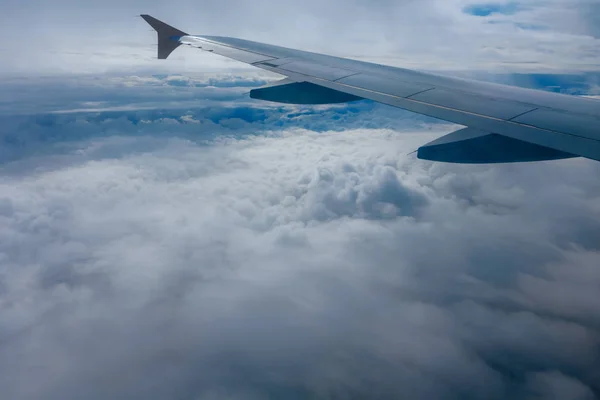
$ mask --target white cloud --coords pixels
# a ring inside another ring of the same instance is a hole
[[[170,76],[140,74],[5,81],[0,97],[0,391],[8,398],[39,399],[170,398],[199,399],[326,398],[443,398],[592,398],[599,393],[597,352],[600,345],[600,204],[599,163],[585,160],[494,166],[464,166],[419,162],[408,152],[456,127],[369,102],[315,107],[278,105],[248,100],[245,92],[273,77],[258,74],[218,73]]]
[[[264,136],[222,139],[205,146],[181,139],[156,136],[85,138],[60,156],[59,169],[29,169],[15,176],[6,166],[0,183],[1,327],[0,388],[10,398],[203,398],[331,397],[336,398],[395,397],[400,390],[409,398],[504,398],[559,391],[567,398],[590,398],[597,371],[599,282],[597,235],[600,222],[598,164],[583,160],[508,166],[455,166],[417,162],[405,153],[447,129],[441,126],[429,133],[363,129],[321,133],[294,128]],[[49,156],[35,156],[30,162],[41,167],[48,165]]]
[[[263,0],[248,2],[237,0],[192,2],[180,1],[176,7],[166,2],[132,1],[126,3],[113,1],[97,2],[48,1],[35,0],[27,2],[8,2],[4,11],[11,16],[0,28],[0,50],[6,54],[3,72],[9,75],[70,74],[74,72],[96,74],[111,71],[162,71],[179,72],[210,71],[249,67],[191,49],[178,50],[168,62],[154,61],[156,38],[143,21],[134,15],[147,12],[191,33],[235,36],[287,46],[415,68],[436,70],[533,71],[595,71],[599,63],[598,3],[592,0],[523,0],[513,15],[494,14],[486,17],[477,17],[464,12],[466,6],[483,2],[462,0],[390,1],[367,2],[361,1],[281,1]]]

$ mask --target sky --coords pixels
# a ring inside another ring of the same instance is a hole
[[[234,36],[297,48],[427,70],[546,71],[562,72],[597,71],[600,61],[600,12],[597,0],[525,0],[521,1],[435,0],[326,0],[280,0],[256,0],[251,2],[235,0],[178,1],[176,6],[164,1],[144,0],[117,1],[33,0],[2,0],[3,15],[8,16],[0,27],[0,52],[4,53],[1,74],[6,75],[75,73],[95,73],[118,70],[155,69],[155,34],[137,15],[146,12],[188,33]],[[171,62],[162,63],[162,68],[180,69],[186,67],[196,70],[199,65],[215,68],[235,65],[186,48],[173,54]]]
[[[214,1],[165,3],[152,1],[3,1],[5,21],[0,27],[0,198],[0,392],[8,399],[260,400],[265,399],[531,399],[592,400],[600,397],[600,163],[583,159],[507,165],[458,165],[418,161],[412,152],[423,144],[461,127],[367,101],[329,106],[291,106],[251,100],[247,93],[278,78],[274,75],[187,48],[179,48],[168,61],[155,61],[155,36],[136,14],[148,13],[190,33],[227,35],[408,67],[462,75],[579,95],[600,96],[600,10],[596,1],[537,0],[510,2],[484,2],[461,0],[382,1]]]

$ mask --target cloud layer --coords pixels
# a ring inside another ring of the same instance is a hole
[[[54,94],[61,101],[56,105],[41,102],[50,114],[4,113],[1,135],[6,152],[0,167],[0,389],[8,399],[129,399],[403,398],[594,399],[600,392],[600,201],[599,165],[585,160],[498,166],[461,166],[418,162],[409,151],[454,128],[366,102],[341,107],[295,108],[249,102],[235,106],[231,103],[260,78],[215,80],[210,85],[230,86],[225,99],[200,80],[179,92],[181,77],[138,77],[98,85],[108,103],[94,105],[94,90],[68,89]],[[161,100],[152,88],[160,88],[169,107],[150,107]]]
[[[171,61],[159,63],[155,59],[155,35],[137,15],[147,12],[191,33],[235,36],[270,43],[401,66],[432,70],[537,71],[596,71],[600,63],[600,6],[596,0],[563,0],[479,1],[471,0],[379,1],[375,3],[356,0],[349,1],[285,0],[281,1],[261,0],[250,2],[235,0],[178,1],[177,7],[163,1],[136,0],[125,3],[113,0],[99,2],[31,0],[27,2],[9,1],[3,3],[3,12],[10,17],[0,27],[0,51],[4,54],[3,75],[46,75],[78,73],[104,73],[108,71],[156,71],[160,69],[172,72],[213,71],[225,65],[229,68],[245,68],[242,64],[231,62],[191,49],[178,50]]]

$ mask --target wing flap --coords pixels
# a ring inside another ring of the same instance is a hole
[[[331,81],[338,80],[353,75],[357,74],[357,72],[352,70],[324,65],[318,63],[303,61],[294,61],[284,64],[278,67],[284,72],[291,72],[314,77]]]
[[[436,88],[435,89],[419,93],[409,98],[422,102],[483,115],[510,121],[510,119],[536,109],[534,106],[513,102],[498,100],[488,97]]]
[[[340,79],[338,81],[339,83],[357,87],[368,88],[371,90],[400,97],[409,97],[416,94],[430,90],[431,90],[435,87],[431,85],[413,82],[409,82],[398,80],[393,80],[388,78],[361,73],[359,74]]]
[[[256,66],[260,67],[263,66],[270,67],[274,67],[276,68],[289,63],[293,62],[295,60],[292,58],[278,58],[276,59],[271,60],[268,62],[262,62],[256,65]]]
[[[514,121],[522,124],[534,126],[539,128],[552,130],[562,132],[571,132],[578,135],[595,139],[600,141],[600,119],[592,116],[570,113],[566,113],[555,110],[545,109],[539,109],[529,113],[525,114],[514,119]]]

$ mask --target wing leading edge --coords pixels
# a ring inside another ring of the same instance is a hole
[[[286,76],[284,80],[266,87],[252,90],[250,94],[253,98],[284,103],[301,104],[326,104],[368,99],[462,125],[469,127],[443,137],[419,148],[417,154],[419,158],[437,161],[463,163],[494,163],[554,160],[581,156],[600,161],[600,100],[590,99],[515,87],[442,76],[314,53],[234,38],[189,35],[148,15],[141,15],[157,32],[159,37],[158,58],[165,58],[180,45],[188,45]]]

